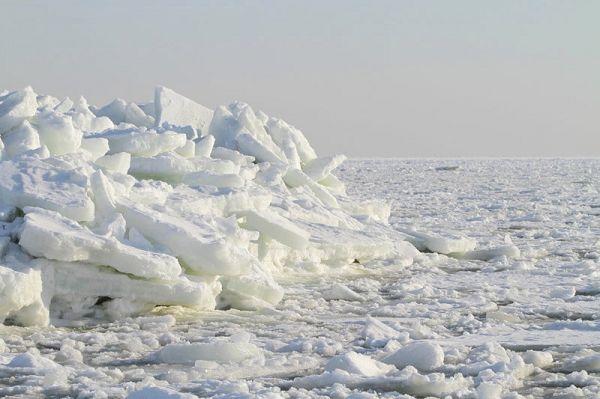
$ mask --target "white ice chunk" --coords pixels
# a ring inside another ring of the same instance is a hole
[[[231,161],[238,165],[249,165],[255,163],[255,158],[252,156],[241,154],[240,152],[223,147],[214,147],[210,156],[213,158],[227,160]]]
[[[526,364],[532,364],[537,367],[544,368],[548,367],[548,366],[552,365],[553,361],[553,357],[551,353],[547,352],[529,350],[524,353],[520,354]]]
[[[176,153],[170,152],[151,157],[133,157],[131,163],[129,173],[139,178],[151,178],[176,183],[180,182],[185,174],[201,171],[202,170],[219,174],[235,174],[239,173],[239,166],[230,161],[220,160],[215,160],[208,158],[197,157],[189,159],[183,157]]]
[[[35,114],[37,107],[36,95],[31,87],[26,87],[25,89],[12,92],[0,97],[0,136],[21,124],[26,118],[30,118]]]
[[[282,288],[274,280],[270,274],[266,272],[260,264],[255,260],[251,266],[250,272],[240,276],[224,277],[220,279],[223,285],[223,290],[219,298],[223,307],[228,305],[237,309],[246,310],[253,310],[272,307],[281,301],[284,293]]]
[[[340,283],[336,283],[331,287],[323,292],[323,298],[327,300],[340,300],[363,302],[365,299],[363,296],[355,292],[348,287]]]
[[[114,188],[103,173],[100,170],[90,176],[90,185],[94,195],[95,211],[98,216],[103,217],[116,213],[115,192]]]
[[[496,258],[503,256],[510,258],[516,258],[520,257],[520,249],[513,244],[508,244],[492,248],[468,251],[461,253],[459,252],[455,257],[462,259],[487,261]],[[455,256],[454,253],[450,255]]]
[[[206,157],[210,157],[215,141],[215,137],[211,135],[207,135],[195,142],[195,156]]]
[[[183,178],[183,182],[189,186],[210,185],[220,188],[224,188],[228,187],[233,188],[244,186],[245,180],[237,174],[219,174],[207,171],[199,171],[186,174]]]
[[[124,152],[109,155],[105,155],[99,158],[95,162],[96,164],[104,169],[120,173],[126,174],[130,167],[131,159],[131,154]]]
[[[208,134],[208,129],[213,116],[213,111],[165,87],[159,86],[155,90],[155,100],[154,102],[156,114],[156,123],[159,127],[165,122],[175,125],[183,126],[190,125],[198,130],[202,136]]]
[[[109,147],[108,140],[104,138],[98,137],[91,137],[87,138],[83,138],[81,144],[81,148],[89,152],[92,156],[92,160],[94,161],[103,156],[109,151]]]
[[[31,268],[21,271],[16,271],[4,266],[0,265],[0,322],[4,322],[7,317],[14,317],[18,323],[28,326],[34,325],[39,326],[47,325],[49,321],[49,316],[47,310],[43,305],[42,294],[42,281],[40,269]]]
[[[324,187],[316,183],[307,175],[299,169],[292,168],[288,168],[283,177],[283,179],[288,186],[293,188],[295,187],[308,186],[318,199],[325,205],[332,208],[338,208],[339,204],[336,198]]]
[[[82,138],[82,132],[74,127],[71,117],[52,112],[37,114],[35,125],[38,131],[40,142],[47,147],[51,154],[56,155],[60,155],[74,152],[80,147]]]
[[[107,129],[114,128],[114,123],[109,118],[104,116],[98,117],[92,113],[88,105],[87,100],[81,96],[76,105],[68,113],[71,117],[73,121],[73,125],[78,129],[85,131],[90,131],[95,132],[102,131]]]
[[[364,327],[361,334],[369,347],[382,347],[386,345],[388,341],[393,339],[405,343],[409,340],[408,333],[398,331],[385,324],[381,321],[370,316],[367,316]]]
[[[237,135],[235,139],[238,147],[243,154],[252,156],[259,162],[283,163],[285,161],[274,152],[250,134],[242,131],[241,133]]]
[[[168,388],[160,387],[144,387],[130,393],[125,399],[196,399],[198,396],[191,394],[178,392]]]
[[[56,211],[67,217],[77,221],[91,221],[94,217],[94,204],[87,194],[87,177],[79,171],[65,167],[59,167],[50,163],[51,159],[46,160],[31,158],[0,162],[0,197],[5,205],[10,205],[22,208],[29,206],[35,206]]]
[[[383,363],[371,358],[371,357],[351,351],[334,357],[329,360],[325,366],[325,371],[343,370],[350,373],[368,377],[385,375],[396,368],[392,365]]]
[[[128,226],[135,228],[147,238],[168,248],[176,256],[183,260],[186,266],[196,272],[220,275],[238,275],[248,272],[251,256],[244,248],[237,247],[215,234],[214,230],[210,230],[183,219],[166,214],[138,204],[128,204],[121,207]]]
[[[245,218],[243,225],[246,229],[259,231],[261,233],[292,248],[301,250],[307,248],[310,238],[310,234],[297,226],[292,222],[284,217],[277,214],[271,211],[264,210],[259,213],[252,210],[241,212],[237,215]]]
[[[199,309],[210,310],[215,308],[215,296],[220,292],[220,285],[192,281],[182,276],[172,280],[149,280],[136,278],[122,273],[116,273],[104,267],[89,264],[73,262],[61,262],[44,259],[36,259],[33,263],[52,271],[53,287],[49,288],[53,296],[67,298],[108,297],[114,299],[122,299],[142,303],[156,305],[181,305]]]
[[[129,103],[126,107],[124,113],[124,121],[138,126],[148,127],[149,128],[155,125],[155,121],[154,117],[146,114],[137,104],[133,103]]]
[[[276,118],[269,118],[266,124],[266,129],[275,142],[280,146],[287,140],[291,140],[294,144],[298,155],[302,163],[307,163],[318,157],[316,153],[302,132],[284,121]]]
[[[53,96],[49,95],[37,95],[36,99],[38,105],[38,109],[43,108],[48,108],[48,109],[56,107],[60,102],[61,101],[57,98]]]
[[[185,134],[170,132],[157,133],[153,131],[146,131],[133,128],[119,129],[106,131],[92,137],[102,137],[108,139],[111,153],[127,152],[134,156],[150,157],[165,152],[172,151],[185,145],[187,140]]]
[[[422,233],[412,230],[399,228],[399,230],[413,237],[416,241],[417,247],[421,246],[433,252],[436,252],[442,254],[456,254],[463,253],[474,250],[476,246],[476,241],[471,238],[450,236],[445,237]]]
[[[126,121],[126,117],[127,101],[120,99],[114,99],[113,101],[99,109],[95,111],[95,115],[99,117],[107,117],[116,125],[117,125]]]
[[[196,144],[195,142],[191,140],[187,140],[184,146],[180,147],[175,150],[178,154],[186,158],[190,158],[195,156],[196,148]]]
[[[441,367],[444,363],[444,353],[439,344],[424,341],[410,343],[383,359],[383,361],[387,363],[392,364],[401,369],[407,366],[413,366],[422,371],[430,371]]]
[[[4,144],[5,158],[12,158],[28,151],[36,149],[40,147],[40,139],[37,131],[26,119],[17,127],[9,132],[4,134],[1,139]]]
[[[237,362],[241,362],[245,360],[259,357],[262,353],[261,349],[249,342],[239,342],[218,341],[207,343],[179,344],[169,344],[162,348],[157,354],[158,359],[162,362],[176,364],[193,364],[197,361],[212,361],[222,363]]]
[[[65,97],[62,101],[54,107],[54,111],[64,114],[68,112],[73,108],[74,104],[74,103],[69,97]]]
[[[110,266],[119,271],[146,278],[155,278],[169,280],[175,278],[182,272],[177,259],[165,254],[149,252],[125,245],[113,238],[97,235],[79,224],[61,216],[58,213],[37,208],[25,208],[26,215],[20,236],[19,244],[29,253],[34,256],[69,262],[81,261],[99,265],[105,265]]]
[[[303,170],[310,178],[317,182],[323,179],[346,160],[346,156],[342,155],[337,155],[333,156],[330,156],[318,158],[312,160],[304,165]]]

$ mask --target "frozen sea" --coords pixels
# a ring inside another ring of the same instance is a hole
[[[182,308],[157,308],[151,315],[112,322],[82,321],[75,324],[43,328],[0,326],[0,334],[7,348],[0,355],[0,397],[27,397],[122,398],[142,386],[166,387],[146,391],[143,397],[189,397],[245,398],[312,397],[354,398],[447,396],[461,398],[600,397],[600,160],[567,159],[445,160],[360,160],[348,160],[337,172],[348,185],[349,194],[360,199],[382,199],[392,203],[391,224],[397,228],[466,236],[476,239],[480,247],[498,246],[510,239],[522,252],[516,260],[500,257],[487,261],[463,260],[432,253],[423,254],[413,265],[372,263],[294,272],[278,278],[286,297],[275,309],[251,312],[235,310],[193,313]],[[219,361],[219,345],[214,359],[188,364],[172,364],[155,353],[166,344],[179,342],[208,343],[234,343],[243,356],[232,362]],[[392,370],[378,362],[409,342],[426,342],[425,349],[441,347],[443,353],[416,352],[408,359],[418,366]],[[14,356],[29,351],[29,355]]]

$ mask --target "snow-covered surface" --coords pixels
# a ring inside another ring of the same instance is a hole
[[[319,158],[299,129],[239,102],[210,111],[165,88],[157,89],[155,103],[135,104],[118,99],[101,108],[89,107],[86,101],[37,96],[29,89],[0,96],[0,138],[3,143],[0,180],[0,312],[6,324],[0,326],[0,397],[188,398],[193,397],[425,397],[490,398],[527,396],[592,397],[600,395],[599,205],[598,160],[454,160],[451,169],[438,160],[350,160],[337,156]]]

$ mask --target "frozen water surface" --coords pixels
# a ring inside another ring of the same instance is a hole
[[[72,321],[58,320],[50,327],[0,326],[0,397],[156,398],[179,397],[345,398],[447,396],[460,398],[575,397],[597,397],[600,393],[600,160],[349,160],[336,173],[347,184],[349,196],[361,200],[384,200],[391,203],[390,225],[402,231],[427,232],[427,236],[410,238],[423,251],[410,266],[404,260],[368,261],[339,266],[307,265],[274,277],[285,293],[278,305],[255,310],[193,310],[183,307],[158,307],[142,317],[125,317],[115,322],[84,317]],[[486,253],[451,252],[470,245],[462,236],[477,241],[477,248],[494,248]],[[443,241],[446,251],[430,252],[438,235],[457,239]],[[255,223],[270,224],[268,218]]]

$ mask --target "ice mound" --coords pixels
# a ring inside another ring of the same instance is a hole
[[[324,265],[332,268],[379,259],[393,259],[399,264],[408,265],[419,251],[386,223],[390,207],[355,202],[346,196],[344,185],[333,172],[346,159],[343,155],[319,157],[302,132],[290,124],[238,102],[211,110],[165,87],[157,87],[153,101],[139,104],[117,99],[102,107],[90,106],[83,97],[75,101],[37,94],[30,88],[0,94],[0,320],[25,325],[44,325],[57,318],[74,319],[89,317],[118,318],[151,310],[156,305],[178,305],[199,309],[229,308],[252,309],[275,306],[285,294],[276,279],[287,272],[307,270],[307,265]],[[232,361],[251,349],[236,344],[230,348],[185,347],[169,346],[160,355],[165,358],[187,350],[194,359],[206,359],[209,353],[231,353]],[[350,295],[338,287],[331,296]]]

